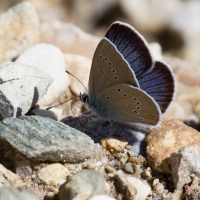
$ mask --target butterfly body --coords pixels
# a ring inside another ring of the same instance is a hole
[[[100,41],[94,54],[91,68],[89,81],[88,94],[80,95],[80,99],[87,104],[89,108],[99,116],[105,119],[127,124],[143,124],[153,126],[158,124],[161,120],[162,113],[166,112],[167,109],[174,98],[175,90],[175,80],[172,71],[168,65],[160,61],[154,61],[151,55],[146,42],[138,32],[129,25],[121,22],[115,22],[109,28],[104,38]]]

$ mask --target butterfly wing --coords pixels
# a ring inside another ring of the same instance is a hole
[[[119,22],[114,22],[110,27],[105,36],[107,38],[113,43],[129,64],[132,69],[135,73],[141,89],[147,92],[157,102],[163,114],[167,109],[174,98],[175,95],[176,85],[174,76],[170,66],[159,61],[154,62],[152,57],[149,51],[148,46],[144,38],[134,29],[129,25],[125,23]]]
[[[175,94],[176,86],[175,78],[171,69],[170,66],[160,61],[156,61],[153,69],[147,72],[141,77],[138,79],[141,89],[143,90],[152,97],[157,102],[163,114],[167,109],[174,98]]]
[[[139,85],[134,73],[127,62],[118,51],[115,47],[108,39],[104,38],[105,39],[102,39],[98,45],[93,57],[92,65],[90,73],[89,84],[89,96],[97,94],[104,90],[112,85],[123,83],[126,83],[134,86],[139,87]]]
[[[141,90],[140,89],[127,84],[117,84],[119,85],[114,85],[108,88],[100,93],[97,98],[99,103],[97,107],[99,108],[101,113],[100,114],[109,119],[116,121],[128,123],[140,123],[150,125],[157,125],[160,120],[161,116],[161,112],[158,105],[157,104],[147,93]]]
[[[134,28],[129,25],[125,23],[119,22],[117,21],[112,24],[108,30],[105,36],[110,42],[114,44],[118,51],[122,54],[124,59],[128,62],[130,66],[136,75],[137,79],[144,73],[148,70],[152,68],[154,64],[154,62],[149,50],[148,45],[146,41],[141,34],[137,32]]]

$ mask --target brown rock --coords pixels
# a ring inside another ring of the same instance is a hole
[[[71,76],[69,76],[70,80],[70,86],[71,91],[77,95],[79,95],[81,91],[81,93],[87,92],[86,91],[86,90],[77,79],[75,79],[78,78],[83,84],[87,89],[88,87],[88,83],[90,71],[91,65],[91,59],[88,58],[80,55],[70,54],[65,54],[65,59],[68,71],[75,76],[76,78],[73,77]]]
[[[170,173],[170,166],[168,162],[171,153],[178,151],[180,148],[188,146],[193,146],[200,150],[200,133],[194,129],[191,128],[184,124],[180,121],[171,119],[172,120],[163,120],[161,128],[157,129],[156,128],[152,129],[146,140],[147,142],[147,159],[150,166],[156,170],[161,172]]]
[[[45,21],[41,23],[41,36],[40,38],[41,42],[49,43],[54,45],[58,47],[63,53],[72,54],[79,54],[87,57],[92,58],[95,50],[100,40],[100,38],[91,35],[82,31],[81,29],[74,25],[60,22],[59,21],[47,22],[46,23]]]
[[[23,2],[9,9],[7,12],[0,16],[0,25],[1,29],[0,36],[0,63],[4,62],[9,61],[16,57],[29,46],[39,41],[39,20],[38,15],[35,9],[31,3],[27,2]]]

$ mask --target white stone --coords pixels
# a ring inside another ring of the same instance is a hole
[[[65,167],[62,165],[58,163],[53,163],[55,164],[51,164],[39,170],[38,175],[41,180],[47,184],[55,185],[60,184],[64,181],[69,174],[69,170]]]
[[[34,194],[23,188],[6,187],[1,187],[0,190],[0,200],[39,200],[39,197]]]
[[[18,63],[8,63],[0,66],[0,114],[5,118],[10,117],[14,117],[22,115],[27,113],[33,105],[35,105],[40,98],[46,93],[48,86],[52,83],[52,78],[38,69],[30,66]]]
[[[48,89],[48,91],[38,103],[39,107],[45,106],[49,106],[56,100],[60,97],[60,95],[66,91],[68,87],[69,83],[69,78],[67,73],[65,72],[66,68],[65,59],[63,53],[56,47],[50,44],[40,43],[35,45],[34,45],[25,50],[18,58],[16,61],[18,63],[23,63],[37,68],[49,75],[53,78],[53,82]]]
[[[146,183],[146,184],[142,181],[141,180],[134,177],[127,177],[127,181],[135,187],[137,191],[136,198],[138,200],[145,200],[149,194],[150,194],[151,190],[150,186]]]
[[[19,177],[20,176],[13,173],[9,170],[4,167],[4,166],[0,164],[0,182],[2,185],[3,186],[9,186],[22,187],[23,185],[21,178]]]
[[[24,50],[31,45],[39,41],[39,18],[37,13],[35,9],[31,3],[29,2],[23,2],[9,9],[7,12],[0,16],[0,28],[1,26],[0,33],[0,63],[5,63],[3,62],[9,61],[16,57]]]
[[[94,196],[88,199],[91,200],[117,200],[107,195],[97,195],[95,196]]]

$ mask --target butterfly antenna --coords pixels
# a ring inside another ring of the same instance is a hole
[[[78,97],[80,96],[76,96],[74,97],[69,99],[63,102],[53,106],[49,107],[45,109],[46,111],[52,108],[56,107],[65,103],[68,101],[69,101]]]
[[[72,76],[81,83],[87,92],[89,91],[87,89],[82,82],[76,77],[68,71],[66,69],[66,73],[67,73]]]

